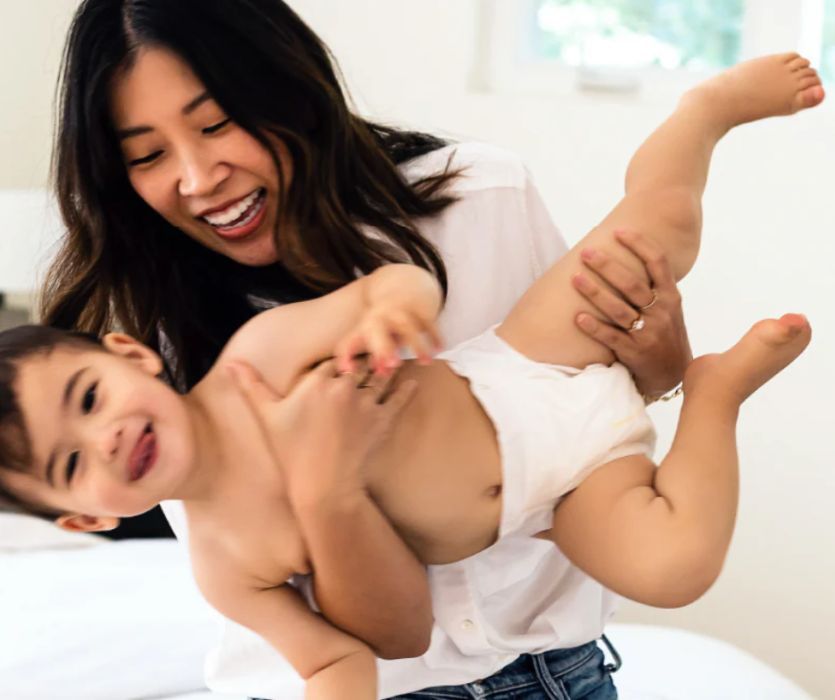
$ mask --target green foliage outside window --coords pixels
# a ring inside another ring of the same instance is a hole
[[[744,0],[539,0],[536,49],[540,57],[558,59],[574,64],[583,63],[617,65],[658,65],[663,67],[709,69],[726,67],[739,61]]]

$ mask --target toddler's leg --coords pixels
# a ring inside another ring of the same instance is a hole
[[[824,98],[819,78],[806,60],[793,53],[750,60],[709,80],[685,95],[673,115],[647,139],[632,159],[626,176],[626,195],[616,208],[590,233],[526,292],[497,332],[525,355],[539,361],[581,367],[596,362],[609,363],[614,359],[609,351],[581,333],[573,323],[578,311],[597,312],[571,287],[570,278],[583,269],[580,258],[582,247],[592,247],[645,275],[643,265],[614,241],[613,231],[622,227],[639,231],[656,242],[665,252],[678,279],[690,269],[698,251],[701,222],[701,196],[705,186],[711,156],[716,143],[734,126],[766,117],[787,114],[818,104]],[[627,329],[634,319],[624,320]]]
[[[655,606],[672,607],[688,604],[703,594],[719,574],[732,536],[736,512],[738,481],[735,430],[739,407],[746,397],[795,359],[809,343],[810,329],[804,317],[788,315],[779,320],[760,321],[738,344],[723,354],[698,358],[685,375],[685,399],[674,443],[658,469],[645,457],[619,459],[596,470],[556,508],[553,527],[547,534],[575,564],[609,588],[632,599]]]

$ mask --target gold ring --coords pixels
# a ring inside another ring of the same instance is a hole
[[[650,290],[652,294],[652,299],[650,303],[646,305],[638,308],[642,313],[652,308],[656,304],[658,297],[657,291],[654,288]]]

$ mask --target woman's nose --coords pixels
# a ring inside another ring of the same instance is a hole
[[[230,168],[213,154],[210,148],[205,146],[193,148],[180,154],[180,162],[179,194],[184,197],[207,196],[213,194],[230,174]]]

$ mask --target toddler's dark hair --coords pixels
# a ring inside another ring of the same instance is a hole
[[[32,467],[32,448],[14,386],[18,376],[19,365],[24,360],[36,354],[47,355],[60,346],[82,349],[101,348],[101,342],[96,336],[37,325],[24,325],[0,332],[0,469],[28,472]],[[56,514],[38,505],[25,502],[0,484],[0,511],[12,510],[51,519]]]

